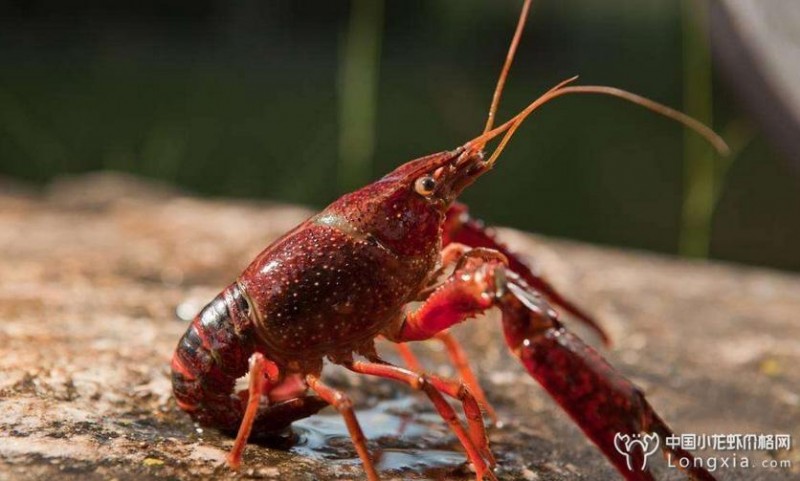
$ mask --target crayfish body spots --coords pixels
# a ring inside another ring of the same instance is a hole
[[[253,306],[253,317],[258,337],[263,343],[269,356],[284,361],[308,361],[328,355],[342,355],[372,345],[372,341],[408,300],[419,282],[417,274],[406,270],[397,255],[375,238],[354,231],[338,218],[319,217],[309,221],[268,248],[244,271],[239,280]]]
[[[351,352],[371,348],[374,338],[402,313],[403,306],[414,299],[438,261],[441,247],[441,228],[445,214],[441,204],[434,203],[414,191],[413,185],[416,175],[409,178],[389,175],[376,182],[338,199],[318,215],[308,220],[263,251],[238,279],[253,304],[253,321],[266,353],[274,360],[306,362],[325,356],[346,356]]]
[[[372,184],[342,197],[329,206],[322,214],[337,217],[351,229],[356,232],[372,236],[399,257],[408,260],[428,261],[437,256],[441,246],[440,230],[445,217],[446,206],[422,195],[415,191],[414,184],[419,176],[425,174],[424,169],[420,175],[413,174],[408,178],[392,173]],[[427,159],[423,158],[406,164],[399,169],[416,163]]]

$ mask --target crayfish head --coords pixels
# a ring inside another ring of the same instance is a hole
[[[484,158],[484,152],[480,149],[463,146],[451,151],[435,154],[411,161],[399,167],[381,180],[388,180],[402,184],[409,199],[420,200],[444,213],[465,188],[474,182],[476,178],[491,168]]]
[[[481,152],[461,147],[452,151],[442,152],[407,162],[377,181],[342,197],[329,206],[320,216],[332,215],[345,220],[350,227],[364,234],[370,234],[397,253],[404,255],[424,255],[437,252],[441,245],[441,231],[447,209],[464,188],[470,184],[487,169]]]

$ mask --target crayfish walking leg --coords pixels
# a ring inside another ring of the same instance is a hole
[[[446,380],[434,376],[418,373],[389,364],[383,361],[375,362],[352,361],[344,365],[349,369],[355,372],[389,379],[403,383],[426,394],[434,406],[464,447],[468,458],[475,468],[477,480],[488,479],[497,481],[490,468],[494,463],[494,459],[488,448],[488,441],[483,424],[481,413],[477,403],[463,384],[455,385]],[[443,397],[442,392],[449,396],[461,399],[470,429],[469,434],[463,428],[454,410]]]
[[[565,329],[557,319],[555,311],[522,279],[512,271],[496,256],[486,256],[486,251],[478,250],[475,254],[469,253],[460,261],[452,275],[437,288],[420,308],[408,314],[389,339],[398,342],[425,340],[462,321],[496,306],[501,310],[506,341],[514,354],[533,378],[540,383],[598,447],[628,481],[650,481],[654,479],[648,469],[628,469],[628,459],[615,449],[614,438],[618,433],[637,434],[645,432],[658,434],[662,450],[692,461],[691,453],[667,447],[665,441],[673,433],[653,410],[639,389],[613,368],[595,351]],[[691,461],[686,473],[694,480],[710,481],[714,479],[704,468],[696,468]],[[631,466],[645,466],[642,453],[633,452]]]
[[[474,372],[469,364],[466,354],[457,339],[448,332],[441,332],[435,336],[435,339],[440,341],[443,345],[451,362],[456,370],[459,379],[464,383],[493,423],[497,423],[498,420],[496,412],[489,402]],[[407,367],[413,371],[422,371],[424,370],[418,358],[407,344],[399,343],[394,345]],[[457,381],[448,381],[449,382],[459,382]]]
[[[309,387],[319,395],[323,399],[339,411],[343,417],[357,452],[362,462],[369,481],[379,481],[379,477],[369,453],[366,443],[366,439],[356,417],[351,400],[343,393],[328,386],[321,381],[317,375],[310,374],[306,376],[306,381]]]

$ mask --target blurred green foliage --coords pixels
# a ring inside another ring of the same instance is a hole
[[[101,169],[121,170],[168,181],[204,195],[266,198],[320,207],[345,192],[348,182],[369,181],[411,158],[455,147],[480,132],[516,18],[520,2],[479,0],[386,0],[380,16],[383,23],[371,135],[371,161],[343,176],[341,134],[350,120],[343,114],[340,81],[345,64],[351,4],[350,0],[201,2],[65,2],[46,0],[1,7],[0,49],[0,174],[40,183],[61,175]],[[684,131],[674,123],[614,99],[578,96],[556,100],[531,118],[516,136],[496,168],[464,196],[476,214],[494,224],[594,242],[673,253],[678,252],[684,191]],[[682,107],[684,70],[681,3],[669,0],[536,1],[498,116],[506,119],[556,82],[578,73],[584,83],[617,85],[673,106]],[[709,256],[800,270],[800,228],[786,205],[800,205],[798,179],[762,139],[719,77],[711,79],[714,126],[741,148],[725,179],[711,223]]]

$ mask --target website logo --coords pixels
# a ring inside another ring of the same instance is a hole
[[[621,455],[625,456],[628,470],[632,471],[634,470],[645,471],[648,458],[658,450],[660,439],[655,433],[649,434],[643,433],[630,435],[628,434],[616,433],[614,440],[614,444],[615,448]],[[637,449],[641,451],[642,457],[640,466],[633,466],[633,461],[637,458],[636,453]]]

